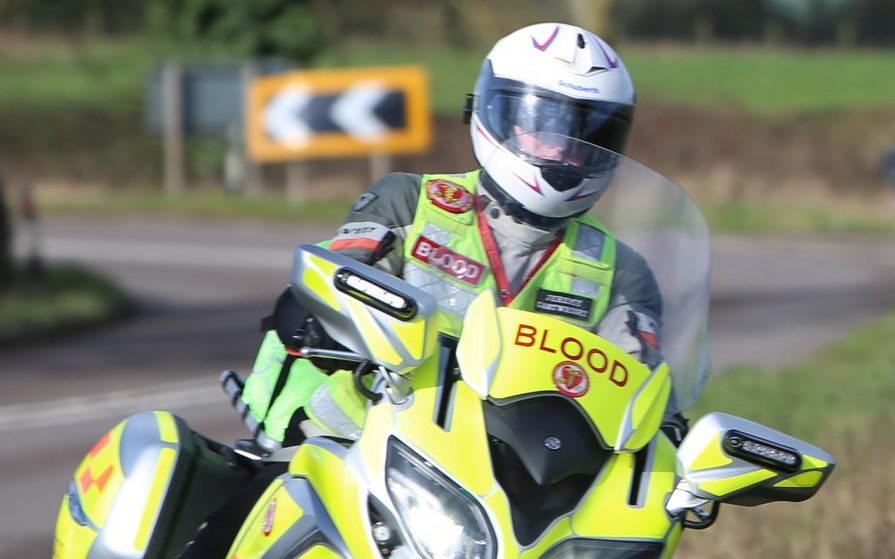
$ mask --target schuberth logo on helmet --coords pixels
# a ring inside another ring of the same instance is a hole
[[[557,365],[553,372],[553,381],[559,391],[568,396],[575,398],[580,397],[587,393],[589,386],[589,380],[583,368],[579,365],[571,361],[564,361]]]
[[[454,183],[441,179],[437,179],[427,182],[426,188],[429,199],[440,208],[451,213],[463,213],[472,209],[472,196],[462,187]]]

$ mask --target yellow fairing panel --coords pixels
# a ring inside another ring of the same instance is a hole
[[[96,532],[86,526],[82,526],[75,522],[69,513],[69,498],[67,494],[63,499],[57,519],[53,552],[53,559],[84,559],[87,555],[97,536]]]
[[[414,406],[398,411],[395,417],[396,431],[402,434],[405,441],[444,467],[445,471],[478,496],[487,494],[495,484],[492,469],[480,398],[470,387],[463,383],[456,383],[454,390],[454,412],[443,430],[433,421],[437,392],[434,383],[435,367],[429,367],[420,371],[419,388],[414,393]]]
[[[101,530],[104,526],[119,490],[125,478],[121,467],[120,456],[120,444],[125,422],[121,422],[99,440],[85,457],[77,469],[74,478],[80,498],[81,505],[88,518]]]
[[[581,507],[572,515],[572,528],[577,535],[584,537],[616,539],[645,539],[664,540],[674,525],[665,510],[664,504],[676,484],[675,467],[675,449],[666,438],[660,436],[646,452],[650,453],[647,458],[646,467],[638,480],[634,479],[635,469],[635,453],[615,453],[605,467],[598,481],[592,488]],[[638,497],[632,503],[632,490],[636,485]]]
[[[577,402],[591,420],[608,446],[636,450],[630,442],[634,429],[643,428],[643,434],[637,442],[642,446],[654,435],[671,387],[667,383],[667,367],[651,371],[632,357],[603,338],[560,320],[523,311],[501,308],[497,312],[502,351],[488,395],[498,400],[515,398],[530,394],[558,392]]]
[[[494,298],[488,291],[478,296],[469,306],[464,324],[464,334],[460,339],[456,351],[458,363],[463,374],[464,381],[483,398],[487,397],[500,355],[503,340],[497,316],[497,310]]]
[[[339,310],[342,308],[338,301],[337,293],[332,287],[331,282],[337,267],[336,265],[322,258],[305,253],[309,265],[306,267],[302,276],[302,282],[306,286],[323,302],[335,310]]]
[[[401,356],[395,351],[392,341],[386,334],[385,330],[374,319],[368,306],[355,299],[343,296],[344,302],[350,312],[352,318],[358,326],[359,330],[363,332],[366,344],[371,353],[371,357],[378,362],[385,364],[391,368],[400,368],[402,364]]]
[[[824,482],[832,467],[824,461],[807,455],[802,455],[802,466],[798,472],[784,473],[739,461],[749,469],[744,472],[742,467],[738,469],[739,474],[721,478],[700,480],[697,485],[698,490],[705,492],[718,499],[734,495],[740,492],[760,484],[785,489],[803,489],[810,490],[818,487]],[[691,464],[691,469],[694,473],[700,468],[711,469],[710,463],[695,461]],[[711,445],[706,449],[717,447],[719,453],[724,451],[720,450],[721,444],[719,439],[717,445]]]
[[[339,554],[327,547],[322,545],[315,545],[304,553],[301,554],[298,559],[338,559],[340,558]]]
[[[351,557],[358,559],[367,558],[373,559],[372,545],[365,531],[357,528],[367,524],[367,519],[361,514],[366,508],[366,502],[357,483],[356,475],[341,458],[324,448],[309,441],[300,446],[290,463],[289,470],[291,474],[306,477],[327,510],[333,512],[331,518],[337,530],[343,537],[350,553]]]
[[[764,481],[775,477],[775,473],[767,469],[755,467],[752,471],[729,477],[718,479],[713,479],[699,482],[698,487],[700,491],[704,491],[718,498],[730,495],[741,490],[758,484]]]
[[[256,503],[239,532],[227,557],[237,557],[244,559],[260,557],[295,523],[302,517],[303,512],[300,506],[293,500],[280,479],[273,481],[262,496]]]

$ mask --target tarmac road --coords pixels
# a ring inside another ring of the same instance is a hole
[[[49,259],[85,262],[122,282],[140,303],[138,317],[88,332],[72,332],[48,343],[35,344],[0,353],[0,558],[45,558],[51,554],[53,525],[58,505],[72,471],[98,437],[121,418],[136,411],[162,407],[180,414],[197,430],[224,441],[245,435],[218,387],[217,376],[225,367],[247,372],[259,338],[257,324],[287,282],[292,246],[330,236],[331,230],[324,228],[170,221],[57,218],[43,224],[42,248]],[[709,343],[716,370],[737,363],[751,362],[773,367],[804,357],[865,321],[895,309],[895,244],[889,241],[813,239],[790,240],[723,237],[715,241]]]

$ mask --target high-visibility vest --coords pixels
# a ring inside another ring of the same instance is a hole
[[[442,308],[455,318],[455,324],[459,325],[468,305],[483,291],[490,290],[509,307],[551,314],[585,328],[592,330],[604,315],[609,303],[616,253],[615,237],[595,220],[587,216],[571,219],[562,238],[548,258],[516,294],[501,294],[487,251],[475,202],[479,179],[479,170],[461,175],[423,175],[422,189],[413,223],[405,241],[403,279],[432,294]]]

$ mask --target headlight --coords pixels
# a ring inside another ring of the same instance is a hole
[[[462,489],[397,440],[390,439],[386,473],[387,489],[399,515],[399,519],[420,554],[427,559],[452,559],[456,558],[489,559],[495,557],[494,537],[484,509]]]

